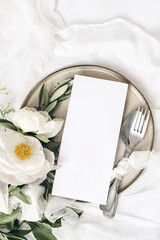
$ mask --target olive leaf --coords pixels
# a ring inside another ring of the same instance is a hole
[[[61,218],[57,219],[54,223],[50,222],[44,215],[42,219],[40,222],[43,223],[50,225],[52,228],[58,228],[62,226],[61,222]]]
[[[50,102],[52,102],[61,97],[66,91],[68,87],[68,84],[64,85],[61,87],[55,90],[54,91],[50,99]]]
[[[9,233],[3,233],[3,236],[5,236],[5,238],[2,238],[2,240],[5,239],[5,240],[8,239],[8,240],[27,240],[27,238],[23,236],[17,236]],[[0,239],[1,239],[1,238]]]
[[[47,227],[41,223],[37,222],[26,222],[31,228],[32,232],[34,236],[37,240],[57,240],[53,234],[52,233],[51,229]]]
[[[49,112],[49,114],[51,117],[52,118],[53,118],[53,114],[52,116],[53,112],[55,112],[59,107],[60,104],[57,100],[57,103],[55,107],[54,109],[53,107],[53,110]]]
[[[57,101],[55,101],[53,102],[47,106],[48,107],[44,110],[49,113],[49,112],[53,111],[53,110],[55,107],[57,103]]]
[[[39,110],[41,107],[41,105],[43,93],[45,84],[43,84],[40,90],[39,95]]]
[[[69,98],[70,96],[70,94],[67,94],[62,96],[58,99],[60,103],[62,101],[63,101]]]
[[[6,238],[4,233],[0,233],[0,239],[2,240],[6,240]]]
[[[74,82],[74,78],[73,77],[69,83],[69,87],[72,87]]]
[[[30,202],[29,202],[27,197],[22,193],[19,187],[14,188],[16,189],[10,190],[11,188],[9,190],[9,194],[10,196],[14,196],[22,201],[27,204],[30,204]],[[10,187],[12,187],[11,185]]]
[[[27,240],[26,236],[25,238],[24,236],[31,232],[31,230],[12,230],[12,231],[8,233],[3,233],[5,237],[6,236],[8,240]]]
[[[55,152],[59,149],[60,143],[61,142],[50,142],[45,144],[42,146],[48,149],[53,152]]]
[[[17,131],[17,129],[15,125],[11,122],[5,119],[0,119],[0,126],[4,126],[3,127],[11,129]]]
[[[24,236],[30,233],[32,231],[30,230],[13,230],[9,233],[17,236]]]
[[[14,221],[16,219],[20,212],[20,210],[16,209],[18,210],[12,210],[14,211],[10,214],[0,214],[0,224],[4,224]]]
[[[59,88],[69,83],[70,85],[70,82],[74,79],[72,78],[68,79],[66,79],[59,83],[55,89],[53,90],[55,91]]]
[[[54,180],[55,176],[55,171],[51,170],[47,175],[47,179],[48,177],[53,180]]]
[[[70,87],[68,87],[67,92],[66,90],[65,95],[68,94],[70,94],[72,90],[72,86]]]
[[[8,191],[9,193],[17,188],[17,186],[14,186],[10,185],[8,189]]]
[[[11,223],[7,223],[5,224],[0,224],[0,229],[6,229],[10,230],[11,226]],[[1,239],[1,238],[0,237],[0,239]]]
[[[49,102],[49,93],[47,89],[45,89],[44,94],[44,108],[48,106]]]
[[[62,167],[62,165],[53,165],[52,170],[56,170]]]
[[[46,179],[39,185],[44,186],[45,190],[44,194],[43,195],[44,198],[47,202],[49,198],[49,194],[52,192],[53,182],[53,178],[52,181],[50,181],[51,179],[46,178]]]
[[[34,136],[36,137],[36,138],[45,143],[47,143],[51,141],[45,136],[41,134],[38,134]]]

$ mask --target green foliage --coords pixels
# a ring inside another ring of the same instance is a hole
[[[8,95],[7,89],[3,87],[0,87],[0,94],[3,94]]]
[[[43,196],[46,201],[48,201],[49,197],[50,193],[51,195],[53,184],[53,180],[49,179],[51,178],[46,178],[40,185],[45,187],[45,191],[43,195]]]
[[[43,95],[44,87],[46,85],[43,84],[40,90],[39,95],[39,111],[41,108],[41,104]]]
[[[45,110],[45,111],[49,113],[49,112],[53,111],[53,110],[56,106],[57,105],[57,101],[53,101],[55,102],[50,103]]]
[[[58,228],[62,226],[61,222],[61,218],[57,219],[54,223],[51,223],[44,215],[42,219],[40,222],[43,223],[47,224],[54,228]]]
[[[52,102],[56,100],[62,96],[67,90],[68,88],[68,84],[67,84],[63,86],[54,91],[50,99],[50,102]]]
[[[41,134],[34,135],[36,138],[45,143],[49,143],[50,141],[47,137]]]
[[[0,106],[0,118],[5,119],[6,119],[6,115],[10,113],[15,111],[14,108],[12,108],[10,103],[8,103],[7,106],[6,106],[2,104]]]
[[[69,78],[71,79],[66,79],[59,83],[55,89],[53,90],[55,91],[59,88],[65,85],[66,84],[70,84],[70,82],[73,81],[73,78]],[[68,85],[70,86],[72,85]]]
[[[26,222],[31,228],[32,232],[34,236],[37,240],[56,240],[55,236],[52,233],[51,229],[43,225],[42,223],[38,222]]]
[[[48,142],[50,143],[43,144],[43,148],[44,147],[55,153],[56,152],[58,151],[60,144],[60,142]]]
[[[27,204],[30,204],[30,202],[29,202],[27,197],[22,193],[19,187],[11,186],[9,188],[9,195],[11,196],[15,196],[16,197],[22,201]]]
[[[26,240],[28,239],[24,236],[31,232],[31,230],[13,230],[8,233],[0,233],[4,235],[2,236],[4,236],[9,240]]]
[[[55,174],[55,170],[50,171],[47,175],[47,178],[39,185],[44,186],[45,190],[44,194],[43,195],[44,198],[47,202],[49,198],[50,193],[51,195],[54,180]]]
[[[6,115],[10,113],[15,111],[11,106],[10,102],[9,104],[8,102],[7,106],[2,104],[0,104],[0,119],[3,118],[1,119],[6,119]],[[7,88],[1,87],[0,88],[0,94],[3,94],[8,95],[8,93],[6,89]]]
[[[65,94],[63,95],[59,98],[59,102],[63,101],[69,98],[70,96],[70,92],[69,94]]]
[[[40,90],[39,95],[39,105],[38,110],[42,110],[46,111],[50,114],[51,118],[54,111],[55,112],[58,107],[60,102],[65,100],[69,98],[71,94],[73,82],[73,78],[69,79],[67,79],[59,83],[55,88],[53,92],[50,97],[48,90],[46,88],[45,90],[45,85],[43,84]]]
[[[13,123],[5,119],[0,119],[0,126],[4,126],[2,127],[7,128],[17,131],[17,129]]]
[[[9,223],[15,220],[18,216],[20,212],[20,210],[16,209],[18,210],[12,210],[14,211],[10,214],[2,214],[4,213],[0,214],[0,225],[3,224],[1,225],[8,223]]]
[[[45,89],[44,94],[44,108],[46,108],[48,106],[49,102],[49,93],[47,89]]]

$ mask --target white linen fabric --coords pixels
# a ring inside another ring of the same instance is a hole
[[[120,194],[119,199],[119,203],[116,217],[111,220],[104,218],[98,207],[94,205],[85,203],[72,203],[75,208],[81,208],[84,212],[78,221],[65,221],[61,229],[52,229],[58,240],[124,240],[128,239],[145,240],[159,240],[160,234],[160,156],[159,152],[160,148],[160,82],[160,42],[157,40],[159,35],[154,34],[155,28],[152,32],[152,36],[136,25],[123,19],[119,18],[104,22],[91,24],[77,24],[66,27],[60,15],[54,10],[56,2],[53,0],[29,0],[17,1],[19,0],[6,1],[0,0],[0,67],[1,65],[0,77],[1,85],[6,86],[9,92],[8,96],[1,97],[1,103],[12,102],[13,107],[18,109],[27,94],[34,85],[50,73],[58,69],[68,66],[79,64],[94,64],[110,68],[122,74],[135,84],[144,95],[148,101],[152,110],[155,124],[155,134],[154,149],[156,152],[152,155],[151,164],[130,187]],[[32,235],[28,235],[28,239],[34,239]],[[146,29],[150,32],[151,32],[147,26]],[[154,20],[150,22],[154,25]],[[154,15],[155,10],[152,9]]]
[[[154,2],[151,0],[119,0],[121,1],[113,0],[80,0],[82,1],[76,0],[58,0],[55,9],[60,13],[64,20],[66,25],[68,26],[72,24],[82,23],[86,24],[97,23],[101,23],[117,18],[117,17],[129,20],[136,24],[152,35],[158,39],[160,39],[160,30],[159,26],[160,18],[159,10],[160,6],[159,0],[154,0]]]

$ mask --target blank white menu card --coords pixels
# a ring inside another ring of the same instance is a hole
[[[54,195],[69,198],[101,204],[105,204],[107,197],[110,182],[111,174],[115,158],[122,118],[126,99],[128,84],[89,77],[75,75],[68,111],[61,143],[58,165],[63,165],[56,172],[52,193]]]

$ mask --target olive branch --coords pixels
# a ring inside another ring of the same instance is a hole
[[[69,79],[67,79],[61,82],[57,85],[52,93],[53,94],[49,94],[49,92],[46,87],[45,89],[45,84],[43,84],[40,90],[39,95],[39,103],[38,110],[42,110],[48,112],[51,117],[52,117],[53,112],[59,107],[59,103],[69,98],[71,94],[73,83],[73,78]],[[42,102],[43,99],[43,104]]]

